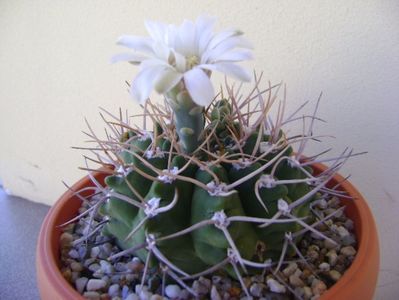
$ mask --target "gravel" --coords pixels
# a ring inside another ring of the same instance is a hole
[[[108,237],[102,235],[100,230],[86,242],[77,243],[84,233],[88,231],[88,217],[84,217],[75,223],[64,227],[60,239],[62,267],[61,271],[64,277],[87,299],[122,300],[156,300],[169,299],[178,300],[195,299],[189,291],[195,291],[201,299],[221,300],[268,299],[284,300],[297,298],[307,300],[316,299],[341,278],[343,274],[349,267],[357,253],[353,222],[346,217],[344,213],[339,213],[332,218],[317,225],[316,229],[334,241],[325,240],[312,233],[305,233],[301,240],[297,243],[297,247],[305,261],[298,256],[294,256],[290,260],[282,263],[279,270],[267,269],[261,274],[243,277],[245,288],[249,294],[247,296],[240,282],[229,277],[223,273],[218,272],[208,278],[203,277],[190,281],[185,281],[189,289],[179,285],[170,280],[162,284],[162,274],[161,270],[154,268],[148,270],[145,282],[141,286],[141,280],[143,276],[144,264],[135,255],[126,255],[113,261],[107,260],[110,256],[121,251]],[[319,217],[324,217],[340,207],[339,201],[335,198],[327,200],[320,200],[313,208]],[[90,204],[86,200],[79,211],[83,212],[89,208]],[[93,222],[94,226],[103,222],[102,217],[96,216]]]

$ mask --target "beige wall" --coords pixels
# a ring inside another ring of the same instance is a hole
[[[108,64],[110,56],[121,50],[113,44],[120,34],[145,34],[143,22],[146,18],[179,23],[185,18],[193,19],[200,13],[206,12],[219,18],[219,28],[235,26],[243,30],[255,46],[256,61],[248,65],[265,72],[264,78],[277,82],[283,79],[288,84],[288,97],[291,109],[308,99],[316,99],[320,91],[325,92],[319,115],[330,122],[326,125],[319,126],[320,132],[334,134],[338,139],[328,142],[325,147],[313,146],[311,153],[334,144],[337,152],[349,145],[360,151],[368,150],[369,155],[351,160],[345,170],[353,175],[352,180],[368,199],[375,213],[383,239],[382,249],[384,254],[382,277],[389,288],[389,281],[399,280],[398,256],[393,256],[394,264],[387,259],[397,246],[396,237],[399,208],[398,160],[399,140],[399,1],[176,1],[5,1],[0,1],[0,178],[10,193],[36,201],[52,204],[64,190],[61,180],[72,183],[85,174],[76,167],[83,165],[81,153],[69,147],[83,145],[84,116],[88,118],[95,128],[101,131],[102,125],[98,116],[98,105],[116,113],[119,107],[128,108],[132,112],[138,108],[129,98],[123,81],[128,80],[138,71],[127,64],[113,65]],[[383,299],[393,299],[387,291]]]

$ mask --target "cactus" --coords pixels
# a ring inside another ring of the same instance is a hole
[[[109,258],[113,260],[133,251],[145,264],[144,281],[147,268],[158,268],[185,287],[184,281],[219,271],[227,273],[242,282],[244,291],[248,292],[243,281],[243,274],[256,274],[267,268],[274,268],[276,273],[284,260],[288,260],[294,255],[302,256],[296,245],[306,230],[332,242],[336,243],[312,226],[315,218],[310,212],[312,203],[330,194],[340,193],[325,186],[347,158],[354,154],[345,152],[337,158],[331,158],[332,164],[325,172],[316,176],[312,174],[311,164],[322,160],[317,155],[307,159],[302,156],[307,141],[319,138],[313,135],[313,126],[316,119],[317,105],[313,116],[296,117],[299,110],[288,117],[284,117],[285,97],[280,101],[277,116],[273,122],[269,112],[273,103],[277,102],[277,96],[282,83],[261,90],[259,78],[255,76],[255,84],[249,95],[238,95],[240,91],[226,82],[226,88],[214,99],[205,93],[209,99],[199,100],[198,96],[202,91],[195,88],[186,75],[196,69],[199,63],[190,56],[180,77],[167,77],[157,81],[168,82],[167,87],[155,86],[165,97],[165,105],[156,104],[146,99],[148,95],[139,93],[140,81],[133,81],[131,91],[145,106],[145,120],[151,119],[154,130],[145,130],[130,125],[129,118],[116,117],[107,113],[113,121],[105,121],[112,133],[105,141],[96,137],[94,131],[90,134],[99,145],[96,160],[106,167],[105,187],[95,183],[104,196],[98,208],[106,220],[103,232],[113,238],[123,251]],[[296,120],[309,124],[308,129],[299,135],[289,137],[282,127]],[[167,61],[177,61],[179,57],[172,50]],[[230,38],[241,38],[241,32],[230,32]],[[121,43],[129,44],[126,36]],[[204,72],[209,77],[211,72]]]

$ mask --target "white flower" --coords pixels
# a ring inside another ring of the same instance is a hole
[[[227,30],[214,34],[213,28],[216,18],[201,16],[194,22],[185,20],[180,26],[168,25],[159,22],[147,21],[145,25],[150,37],[128,36],[121,36],[117,43],[134,50],[133,52],[118,54],[112,58],[112,62],[125,61],[140,65],[140,71],[131,84],[131,95],[142,104],[147,100],[153,88],[160,94],[165,94],[180,82],[182,82],[195,103],[201,106],[208,106],[214,98],[214,88],[209,78],[211,71],[218,71],[227,75],[243,81],[250,81],[250,76],[237,62],[252,59],[251,46],[239,30]]]

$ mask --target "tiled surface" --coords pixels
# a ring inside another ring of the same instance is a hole
[[[49,208],[48,206],[31,202],[20,198],[6,195],[0,187],[0,300],[35,300],[39,299],[36,281],[35,266],[36,242],[41,224]]]

